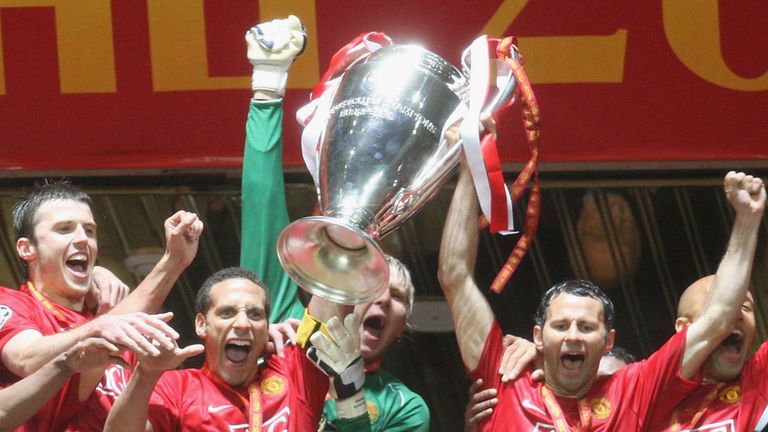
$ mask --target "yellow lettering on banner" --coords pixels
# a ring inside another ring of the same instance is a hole
[[[518,37],[518,44],[525,61],[525,69],[532,82],[541,83],[618,83],[623,81],[627,36],[627,29],[618,29],[614,34],[603,36],[552,36]],[[486,34],[492,37],[501,37],[530,0],[504,0],[497,10],[483,28],[480,34]]]
[[[78,93],[116,93],[116,77],[110,0],[0,0],[0,8],[51,7],[55,8],[55,15],[60,81],[61,92],[65,94]],[[0,44],[0,94],[5,94],[6,89],[3,57]]]
[[[149,27],[153,85],[154,91],[181,91],[219,89],[248,88],[251,76],[236,76],[214,77],[209,76],[205,32],[205,21],[203,0],[148,0]],[[315,7],[314,1],[304,1],[292,0],[288,1],[262,0],[260,4],[261,18],[257,18],[254,9],[254,23],[268,19],[293,13],[301,17],[312,33],[308,35],[310,43],[306,51],[297,61],[290,74],[289,88],[309,88],[318,80],[318,72]],[[243,52],[245,52],[245,42],[243,41]]]
[[[744,78],[732,72],[723,59],[720,41],[719,2],[715,0],[663,0],[663,21],[666,37],[673,51],[679,60],[695,74],[708,82],[727,88],[744,91],[761,91],[768,90],[768,71],[759,77],[753,78]]]

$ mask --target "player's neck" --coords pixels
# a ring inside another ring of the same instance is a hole
[[[364,359],[364,365],[366,373],[371,373],[376,372],[380,370],[382,361],[382,357],[380,356],[372,359]]]
[[[594,379],[577,389],[573,390],[567,389],[563,386],[555,379],[550,379],[549,377],[545,377],[545,384],[556,396],[566,398],[576,399],[580,399],[587,395],[595,381]]]
[[[32,278],[31,282],[36,290],[43,295],[52,303],[80,312],[84,309],[85,298],[81,297],[77,299],[73,299],[60,295],[61,289],[57,290],[44,282],[41,278]]]

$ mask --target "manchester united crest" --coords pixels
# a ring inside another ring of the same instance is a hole
[[[739,384],[734,384],[724,388],[719,395],[719,399],[725,403],[734,404],[741,400],[741,390]]]
[[[596,419],[601,420],[607,419],[610,415],[612,410],[612,406],[609,400],[604,397],[596,398],[591,400],[590,404],[592,413]]]
[[[276,375],[272,375],[262,380],[260,387],[263,394],[267,396],[279,395],[285,392],[286,385],[286,381],[282,376]]]
[[[377,419],[379,415],[379,411],[378,407],[374,402],[368,401],[367,404],[367,408],[371,424],[372,423]]]

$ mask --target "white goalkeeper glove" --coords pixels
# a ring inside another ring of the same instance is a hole
[[[359,318],[353,313],[346,316],[343,325],[337,317],[331,318],[326,325],[327,330],[333,339],[319,331],[314,333],[310,338],[312,345],[307,352],[307,356],[327,375],[332,379],[331,393],[339,400],[346,399],[361,391],[365,381],[364,363],[361,356],[359,329]]]
[[[274,20],[256,25],[247,31],[245,37],[247,45],[247,57],[253,66],[252,85],[252,90],[266,90],[275,92],[281,96],[285,93],[288,69],[296,57],[304,51],[307,39],[304,27],[300,19],[292,15],[287,18]]]

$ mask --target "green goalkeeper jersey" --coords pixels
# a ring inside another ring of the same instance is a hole
[[[282,125],[283,117],[282,100],[261,102],[251,101],[246,124],[246,135],[242,179],[242,219],[241,266],[255,272],[264,282],[268,288],[271,301],[270,322],[282,322],[289,318],[302,319],[304,307],[298,297],[298,287],[283,270],[277,257],[275,246],[278,236],[289,222],[286,204],[282,165],[283,148],[282,135]],[[381,370],[367,375],[364,389],[368,407],[371,431],[429,431],[429,412],[424,400],[391,374]],[[349,431],[361,431],[359,419],[336,419],[335,401],[329,400],[325,404],[324,415],[328,421],[324,430]]]

